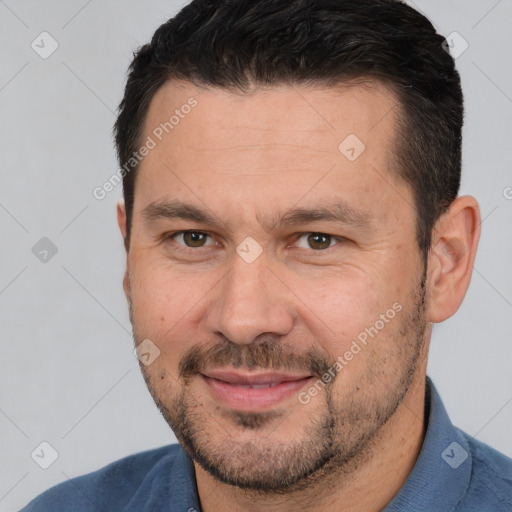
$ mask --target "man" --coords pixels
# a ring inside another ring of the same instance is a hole
[[[407,5],[391,0],[272,0],[194,1],[157,30],[150,44],[141,47],[133,60],[115,131],[125,196],[116,213],[128,256],[124,285],[143,376],[156,403],[180,444],[137,454],[49,490],[26,507],[25,511],[319,511],[511,511],[512,461],[452,426],[426,370],[432,325],[455,314],[469,286],[479,235],[480,215],[473,197],[458,197],[461,161],[462,93],[454,63],[429,21]]]

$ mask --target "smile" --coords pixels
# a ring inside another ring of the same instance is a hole
[[[229,371],[209,371],[199,375],[208,388],[213,399],[223,405],[232,409],[257,412],[267,410],[272,407],[299,393],[301,389],[310,382],[313,376],[302,374],[298,375],[279,373],[262,373],[258,374]]]

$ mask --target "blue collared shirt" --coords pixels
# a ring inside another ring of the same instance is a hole
[[[512,460],[488,446],[476,440],[452,425],[441,400],[431,381],[427,379],[428,397],[428,426],[420,454],[414,467],[403,487],[382,512],[512,512]],[[129,456],[97,471],[60,484],[42,494],[25,507],[21,512],[200,512],[194,466],[179,444],[175,444]]]

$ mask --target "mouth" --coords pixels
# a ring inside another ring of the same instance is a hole
[[[266,410],[297,394],[301,389],[312,381],[313,376],[304,374],[290,374],[271,372],[254,374],[237,371],[221,370],[213,370],[199,374],[208,388],[212,397],[223,405],[235,410],[256,412]]]

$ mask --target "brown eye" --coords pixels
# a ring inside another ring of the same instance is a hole
[[[319,251],[324,250],[329,248],[333,245],[334,237],[330,235],[322,233],[306,233],[299,237],[296,243],[298,247],[306,249],[311,249]]]
[[[208,236],[203,233],[197,232],[188,232],[183,234],[184,241],[187,246],[194,247],[198,247],[203,246]]]
[[[176,233],[172,236],[180,245],[184,245],[192,248],[205,246],[208,238],[209,238],[208,234],[198,231],[184,231],[182,232]]]
[[[308,243],[311,248],[315,250],[321,250],[330,247],[331,243],[331,236],[329,235],[318,233],[312,233],[308,235]]]

